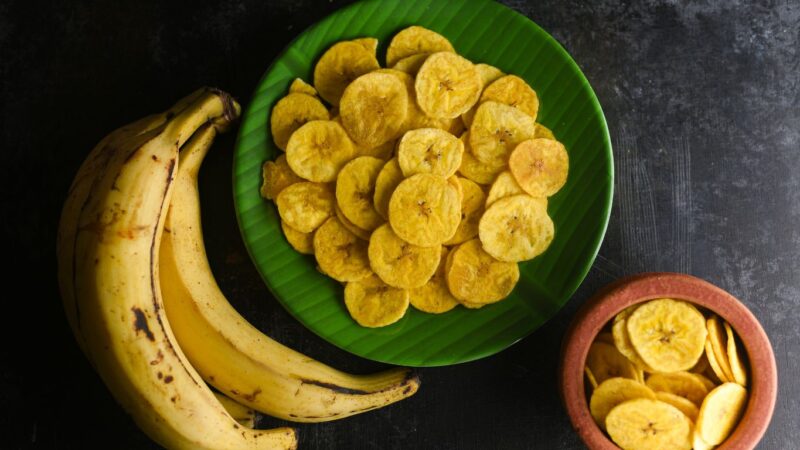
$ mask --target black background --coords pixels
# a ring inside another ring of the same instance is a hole
[[[614,144],[616,171],[615,201],[609,228],[600,255],[584,284],[558,316],[533,335],[501,354],[474,363],[422,371],[423,387],[415,397],[386,409],[333,423],[300,426],[301,449],[396,449],[581,448],[558,399],[555,381],[559,343],[571,315],[598,287],[622,275],[644,271],[666,270],[693,273],[731,291],[753,310],[772,340],[779,370],[780,390],[774,417],[760,449],[796,449],[800,440],[800,387],[800,270],[800,3],[796,1],[714,1],[652,0],[644,2],[505,1],[555,36],[580,64],[603,104]],[[0,1],[0,148],[4,255],[9,267],[4,273],[0,383],[0,448],[156,448],[116,405],[75,344],[63,316],[56,283],[55,236],[60,207],[74,172],[93,145],[113,128],[164,108],[202,84],[229,90],[245,104],[270,62],[297,33],[348,2],[227,0],[214,2],[38,2]],[[305,330],[271,299],[244,250],[233,213],[230,173],[234,138],[232,132],[219,139],[201,174],[204,223],[211,262],[224,291],[251,322],[281,342],[342,369],[357,372],[379,369],[381,365],[347,355]],[[262,418],[262,427],[280,425],[280,421]]]

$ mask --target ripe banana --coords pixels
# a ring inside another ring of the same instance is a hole
[[[226,411],[188,361],[175,339],[164,311],[160,288],[158,256],[163,227],[177,165],[179,148],[185,144],[187,149],[209,146],[218,127],[223,127],[238,115],[238,106],[226,94],[212,90],[203,90],[192,95],[163,115],[152,116],[113,132],[93,150],[78,172],[65,204],[59,227],[58,252],[60,289],[70,324],[83,350],[114,396],[148,435],[166,448],[221,449],[284,449],[297,447],[293,429],[253,430],[239,425]]]
[[[214,392],[214,394],[217,399],[224,408],[236,422],[248,428],[254,428],[255,424],[255,411],[252,409],[241,404],[219,392]]]
[[[208,149],[204,147],[191,147],[181,151],[180,164],[168,213],[160,255],[161,285],[167,316],[177,339],[189,360],[207,382],[238,402],[275,417],[298,422],[320,422],[342,418],[381,407],[413,395],[419,387],[419,379],[407,369],[393,369],[382,373],[360,376],[343,373],[282,345],[262,333],[236,312],[220,290],[211,271],[203,242],[197,177],[199,169]]]

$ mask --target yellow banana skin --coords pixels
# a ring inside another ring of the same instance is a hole
[[[293,429],[253,430],[239,425],[226,411],[188,361],[175,339],[164,311],[160,287],[158,257],[164,222],[177,169],[179,148],[208,147],[219,129],[238,115],[238,106],[226,94],[213,90],[202,90],[183,100],[167,113],[146,118],[112,133],[93,150],[77,174],[62,213],[58,241],[59,281],[67,317],[81,347],[113,395],[145,433],[164,447],[174,449],[296,449],[296,437]]]
[[[268,415],[296,422],[318,422],[334,420],[382,407],[413,395],[419,389],[419,379],[407,369],[399,368],[371,375],[352,375],[334,369],[280,344],[262,333],[235,311],[219,288],[209,266],[203,241],[197,175],[207,150],[198,147],[181,151],[181,166],[177,175],[160,254],[162,289],[167,315],[178,341],[192,364],[207,382],[238,402]]]

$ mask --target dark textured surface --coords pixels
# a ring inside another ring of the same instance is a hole
[[[800,2],[711,1],[585,2],[506,2],[552,33],[578,61],[604,105],[615,148],[617,175],[615,204],[607,237],[594,268],[569,305],[556,318],[529,338],[494,357],[460,366],[422,371],[424,387],[414,398],[386,409],[334,423],[300,426],[301,448],[390,449],[581,448],[558,401],[555,382],[559,340],[575,309],[599,287],[620,275],[651,270],[684,271],[703,277],[740,297],[761,321],[773,343],[779,370],[780,392],[773,422],[759,448],[794,449],[799,441],[800,393],[796,381],[800,376],[800,227]],[[245,101],[270,61],[295,34],[344,3],[337,1],[285,1],[270,3],[234,0],[203,4],[149,1],[133,3],[64,2],[59,7],[12,0],[0,3],[0,149],[2,153],[5,256],[12,266],[7,273],[0,375],[2,448],[154,448],[111,398],[74,343],[62,314],[55,278],[55,230],[61,203],[74,171],[91,147],[112,128],[163,108],[201,84],[217,85]],[[270,298],[243,249],[233,213],[230,179],[233,136],[220,138],[201,175],[206,233],[212,265],[226,294],[250,321],[282,342],[345,370],[368,371],[381,366],[347,355],[308,333]],[[265,417],[262,427],[280,423]]]

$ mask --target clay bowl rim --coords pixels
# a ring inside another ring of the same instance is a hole
[[[740,338],[748,358],[750,369],[750,378],[748,382],[748,403],[741,420],[730,436],[716,449],[725,450],[754,448],[763,436],[771,420],[777,396],[777,369],[773,350],[767,335],[759,322],[746,306],[729,293],[710,283],[691,275],[663,272],[639,274],[623,278],[604,287],[582,306],[574,318],[566,334],[561,353],[561,366],[559,370],[559,384],[562,400],[574,428],[586,445],[592,450],[610,450],[618,448],[595,423],[590,413],[585,393],[583,368],[590,344],[606,323],[628,306],[657,298],[674,298],[689,301],[713,311],[730,324]]]

